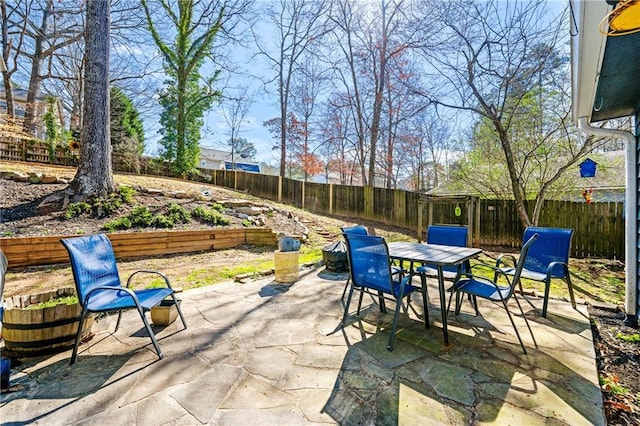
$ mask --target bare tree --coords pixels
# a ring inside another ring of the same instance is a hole
[[[42,73],[43,61],[53,61],[53,54],[58,50],[78,42],[83,37],[84,29],[78,18],[81,14],[80,10],[71,3],[67,2],[62,3],[46,0],[42,3],[38,0],[22,0],[29,3],[29,7],[15,9],[14,20],[9,20],[10,25],[20,26],[24,22],[24,36],[30,40],[32,48],[28,54],[25,48],[21,50],[22,55],[28,57],[30,61],[30,66],[27,96],[23,126],[25,133],[34,134],[36,125],[36,100],[40,97],[41,81],[49,76]]]
[[[223,97],[222,104],[221,113],[229,129],[229,142],[231,150],[231,158],[232,166],[235,170],[235,162],[236,154],[239,154],[238,149],[239,136],[240,130],[245,121],[250,109],[254,102],[253,97],[247,94],[248,90],[246,87],[238,90],[236,94],[229,94]]]
[[[549,147],[562,146],[567,149],[561,156],[558,151],[546,160],[554,159],[560,162],[551,174],[546,175],[535,196],[538,213],[547,190],[568,168],[593,147],[594,139],[583,143],[573,137],[568,118],[569,111],[566,104],[558,103],[542,105],[532,108],[536,93],[543,93],[548,87],[563,90],[562,82],[545,77],[567,72],[554,62],[556,52],[563,41],[560,35],[565,33],[563,16],[549,19],[546,1],[523,2],[473,1],[464,0],[443,4],[441,20],[443,26],[437,33],[441,37],[440,50],[422,49],[423,54],[446,91],[441,90],[438,96],[426,95],[431,101],[443,106],[477,115],[491,128],[501,149],[518,215],[523,226],[532,224],[525,203],[532,196],[525,184],[525,174],[532,170],[527,165],[536,152],[547,151]],[[521,133],[517,126],[526,122],[542,122],[546,120],[544,125],[538,125],[534,144],[525,149],[517,143],[533,140]],[[538,216],[534,213],[534,224]]]
[[[276,133],[280,138],[280,176],[285,176],[287,159],[287,122],[289,115],[291,87],[294,71],[301,57],[313,43],[317,43],[327,30],[323,17],[323,13],[326,8],[327,0],[320,0],[312,2],[301,0],[280,0],[266,8],[265,14],[270,23],[276,29],[275,48],[268,47],[258,34],[254,32],[254,38],[260,54],[271,64],[275,72],[275,78],[271,81],[276,81],[278,94],[278,103],[280,110],[280,131]]]
[[[87,36],[86,40],[87,60],[85,70],[84,125],[81,131],[80,163],[75,177],[70,186],[76,197],[81,198],[92,196],[104,197],[115,191],[115,184],[113,178],[111,166],[111,152],[109,122],[109,58],[110,36],[110,1],[88,1],[86,8]]]

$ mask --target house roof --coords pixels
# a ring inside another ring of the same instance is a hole
[[[571,12],[571,38],[573,110],[573,118],[576,123],[581,118],[588,118],[590,123],[633,115],[635,110],[640,107],[640,86],[637,82],[640,74],[640,33],[618,36],[608,36],[600,33],[599,28],[601,22],[617,3],[617,0],[570,0]]]

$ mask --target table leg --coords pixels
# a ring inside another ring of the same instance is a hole
[[[444,278],[443,269],[441,265],[437,265],[438,275],[438,280],[440,300],[441,312],[443,328],[444,341],[445,345],[448,345],[448,335],[447,320],[446,299]]]

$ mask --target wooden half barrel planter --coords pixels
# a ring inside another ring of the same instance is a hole
[[[69,304],[60,303],[52,306],[35,308],[34,305],[76,295],[74,288],[63,288],[59,290],[25,296],[21,295],[15,296],[5,299],[4,304],[5,308],[2,326],[2,334],[5,344],[4,352],[8,355],[18,357],[27,357],[47,355],[63,351],[73,346],[77,332],[82,308],[79,303]],[[94,319],[94,315],[89,315],[85,320],[83,328],[83,340],[89,336]]]

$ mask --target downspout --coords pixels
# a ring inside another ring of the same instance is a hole
[[[578,121],[579,128],[588,135],[621,138],[626,140],[625,165],[626,172],[625,215],[625,265],[626,269],[625,280],[626,293],[625,302],[626,317],[624,323],[629,326],[638,328],[638,314],[637,310],[638,300],[636,244],[637,232],[636,226],[637,188],[635,183],[637,178],[635,172],[637,161],[636,138],[631,132],[614,129],[606,129],[591,126],[587,117],[581,117]]]

